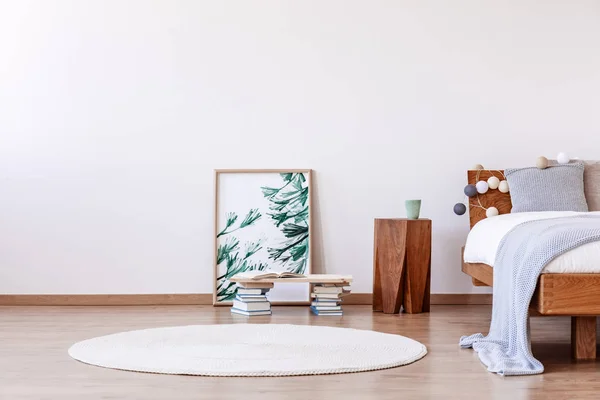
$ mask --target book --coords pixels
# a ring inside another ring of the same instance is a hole
[[[342,307],[340,306],[324,306],[320,305],[314,306],[314,305],[310,308],[319,311],[342,311]]]
[[[344,283],[319,283],[314,286],[327,287],[342,287],[349,286],[348,284]]]
[[[268,292],[268,289],[264,288],[247,288],[239,287],[237,290],[237,294],[240,295],[244,295],[248,296],[255,295],[263,295]]]
[[[344,312],[340,311],[323,311],[317,310],[312,307],[311,306],[311,311],[313,314],[321,316],[321,315],[336,316],[342,316]]]
[[[235,308],[231,308],[231,310],[230,310],[232,314],[237,314],[247,316],[255,316],[266,315],[270,315],[272,314],[271,310],[261,311],[248,311],[240,310]]]
[[[322,299],[338,299],[350,293],[350,291],[346,290],[342,291],[344,292],[338,293],[311,293],[311,297],[313,298]]]
[[[252,302],[248,303],[237,300],[233,300],[233,308],[244,311],[268,311],[272,308],[268,301],[256,302]]]
[[[313,299],[312,303],[310,304],[313,306],[336,306],[341,304],[342,303],[342,299]]]
[[[267,279],[290,278],[300,278],[307,277],[304,275],[285,271],[283,272],[278,272],[270,271],[272,272],[256,271],[248,271],[235,275],[235,278],[256,280]]]
[[[258,295],[251,295],[239,294],[238,292],[237,296],[239,296],[243,298],[260,298],[265,299],[267,298],[266,294]]]
[[[237,295],[234,299],[245,303],[263,303],[268,301],[266,297],[267,296],[255,296]]]
[[[236,286],[247,289],[263,289],[267,290],[272,288],[274,287],[274,283],[262,282],[257,281],[255,282],[236,282]]]
[[[340,286],[315,286],[313,289],[313,293],[343,293],[344,291],[344,287]]]

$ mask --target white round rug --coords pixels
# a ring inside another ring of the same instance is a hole
[[[314,326],[270,324],[229,324],[225,325],[202,325],[169,327],[125,332],[94,338],[77,343],[69,349],[69,356],[85,363],[115,369],[156,373],[213,376],[281,376],[347,373],[391,368],[411,363],[424,357],[428,351],[423,344],[402,336],[363,330]]]

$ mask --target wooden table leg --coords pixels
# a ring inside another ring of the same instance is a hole
[[[422,221],[408,221],[409,228],[406,237],[406,255],[404,272],[405,274],[405,287],[403,303],[403,308],[406,313],[420,313],[429,311],[430,281],[431,257],[431,221],[420,220]]]
[[[378,263],[378,235],[379,225],[376,219],[374,226],[374,238],[373,261],[373,298],[372,311],[383,311],[383,299],[381,283],[380,266]]]
[[[427,278],[423,303],[422,312],[430,312],[430,291],[431,271],[431,267],[429,264]]]
[[[595,359],[596,357],[596,316],[576,316],[571,318],[571,337],[572,357],[578,360]]]
[[[374,291],[373,310],[377,311],[381,310],[385,313],[399,313],[403,298],[404,284],[403,285],[404,275],[406,244],[406,224],[398,224],[396,221],[384,219],[376,219],[375,224],[374,269]]]

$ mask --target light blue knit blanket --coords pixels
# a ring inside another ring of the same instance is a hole
[[[516,226],[504,236],[497,251],[493,274],[493,307],[491,325],[488,335],[484,337],[481,333],[461,337],[460,346],[464,348],[473,348],[478,354],[481,361],[489,371],[504,375],[529,375],[542,373],[544,369],[543,364],[533,356],[530,346],[528,309],[541,271],[551,261],[558,256],[581,245],[600,240],[600,216],[574,216],[542,220],[529,221]]]

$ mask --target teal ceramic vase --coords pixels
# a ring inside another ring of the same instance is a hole
[[[408,219],[418,219],[420,214],[421,202],[421,200],[406,200],[405,202],[406,214]]]

